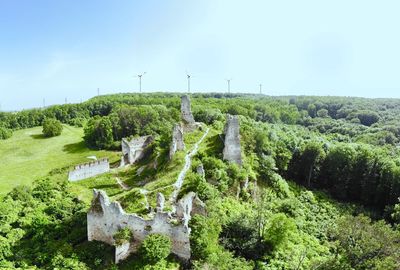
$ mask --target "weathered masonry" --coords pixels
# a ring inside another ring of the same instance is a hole
[[[223,159],[228,161],[237,163],[238,165],[242,165],[241,149],[240,140],[240,132],[239,119],[237,115],[233,116],[228,114],[226,124],[224,130],[225,137],[224,144],[223,155]]]
[[[130,229],[133,234],[133,239],[132,241],[116,247],[115,254],[115,262],[117,263],[129,256],[131,253],[135,252],[147,235],[156,233],[166,235],[171,239],[172,245],[172,253],[184,260],[189,260],[191,254],[189,237],[190,231],[188,224],[192,214],[205,214],[204,205],[194,192],[190,192],[175,205],[176,213],[166,212],[163,211],[163,205],[164,199],[162,195],[157,195],[157,210],[154,214],[152,219],[148,220],[140,217],[135,214],[127,214],[122,208],[119,202],[111,202],[104,191],[94,190],[94,198],[90,209],[87,215],[87,228],[89,241],[95,240],[104,242],[115,246],[115,241],[113,237],[117,231],[126,227]]]
[[[191,111],[191,104],[190,99],[187,95],[183,95],[181,98],[181,117],[184,123],[187,124],[194,124],[195,122],[194,118]]]
[[[172,159],[173,155],[178,151],[184,150],[185,148],[184,139],[184,135],[183,130],[180,124],[176,123],[173,128],[172,133],[172,141],[169,152],[169,158]]]
[[[101,174],[108,172],[110,168],[109,162],[107,158],[104,158],[99,160],[88,163],[82,164],[75,166],[74,170],[70,171],[68,176],[68,180],[71,181],[76,181],[81,180],[95,176]]]
[[[145,151],[150,144],[154,141],[154,137],[150,135],[146,136],[144,136],[136,138],[131,139],[133,140],[128,141],[128,140],[124,138],[121,143],[122,149],[122,154],[123,156],[121,160],[121,166],[123,166],[127,164],[132,164],[144,157],[145,153]]]

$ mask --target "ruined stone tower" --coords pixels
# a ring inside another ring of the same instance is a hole
[[[194,124],[195,122],[194,118],[191,111],[191,106],[190,99],[187,95],[183,95],[181,98],[181,115],[182,121],[186,124]]]
[[[130,140],[123,138],[121,144],[122,150],[123,160],[122,160],[124,164],[132,164],[138,161],[144,157],[145,151],[148,146],[154,141],[154,137],[150,135],[146,136],[145,136],[134,138]],[[122,166],[122,161],[121,164]]]
[[[170,148],[169,154],[169,158],[172,159],[173,155],[178,151],[186,149],[185,148],[185,146],[183,138],[183,130],[180,124],[176,123],[173,128],[172,133],[172,142]]]
[[[224,144],[223,155],[223,159],[228,161],[237,163],[238,165],[242,165],[241,149],[240,140],[240,132],[239,119],[237,115],[233,116],[228,114],[226,124],[224,130],[225,137]]]

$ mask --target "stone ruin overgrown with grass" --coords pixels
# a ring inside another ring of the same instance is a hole
[[[205,205],[193,191],[185,195],[179,200],[175,198],[171,201],[172,211],[164,211],[165,198],[162,193],[157,193],[157,206],[146,219],[136,214],[129,214],[124,211],[119,202],[112,202],[104,191],[94,189],[93,194],[93,198],[90,210],[87,214],[87,222],[88,240],[91,241],[95,240],[104,242],[115,246],[115,262],[117,263],[126,258],[131,254],[137,251],[142,241],[150,234],[161,234],[169,237],[172,244],[171,252],[184,261],[188,261],[191,255],[190,242],[190,232],[189,221],[194,214],[206,215]],[[185,146],[183,139],[184,132],[190,132],[200,127],[200,123],[195,123],[190,107],[190,98],[186,95],[181,98],[181,113],[182,123],[175,124],[172,131],[172,138],[169,155],[170,160],[176,152],[184,150]],[[239,119],[235,116],[228,115],[224,133],[225,135],[225,145],[223,153],[224,159],[230,162],[234,162],[241,166],[242,162],[240,148]],[[152,141],[152,137],[147,136],[134,139],[130,141],[126,140],[122,142],[122,154],[121,165],[130,164],[138,161],[146,148]],[[116,236],[122,230],[130,229],[132,237],[123,242],[117,241]],[[200,172],[204,177],[204,169]]]

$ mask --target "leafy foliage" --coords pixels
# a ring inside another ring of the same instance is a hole
[[[43,121],[43,135],[46,137],[52,137],[61,135],[61,134],[63,127],[60,121],[59,121],[56,119],[48,118]]]
[[[122,245],[129,242],[133,239],[133,234],[131,230],[127,227],[124,228],[119,230],[115,233],[113,237],[115,242],[115,245],[118,246]]]
[[[9,128],[1,127],[0,125],[0,140],[4,140],[10,138],[12,135],[12,130],[8,129]]]
[[[144,260],[151,264],[155,264],[160,261],[163,260],[170,254],[171,250],[171,246],[172,244],[170,239],[166,236],[159,234],[149,234],[142,243],[139,251],[142,256]]]

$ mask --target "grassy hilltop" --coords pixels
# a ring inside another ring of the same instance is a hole
[[[60,136],[49,138],[42,137],[42,127],[36,127],[27,129],[17,130],[9,140],[0,140],[0,155],[2,158],[0,165],[0,196],[5,194],[12,190],[13,187],[23,184],[28,185],[35,179],[46,176],[49,172],[55,169],[71,166],[81,163],[90,161],[87,157],[89,156],[106,157],[114,154],[109,151],[97,151],[88,149],[85,145],[82,138],[84,129],[65,125],[63,131]]]

